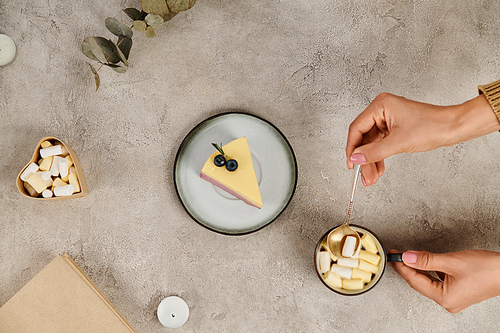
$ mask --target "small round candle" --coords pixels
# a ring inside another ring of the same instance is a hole
[[[16,54],[16,47],[14,42],[9,36],[2,34],[0,34],[0,66],[4,66],[10,63],[14,58]]]
[[[182,326],[187,320],[189,316],[189,308],[186,302],[182,298],[175,296],[171,296],[166,298],[161,301],[158,307],[157,314],[159,320],[162,325],[168,328],[177,328]]]

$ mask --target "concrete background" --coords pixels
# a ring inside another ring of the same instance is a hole
[[[387,91],[417,100],[445,105],[460,103],[477,95],[476,85],[500,79],[500,1],[457,0],[375,0],[335,1],[283,0],[279,1],[201,0],[189,11],[180,14],[158,31],[152,40],[136,32],[127,74],[117,74],[106,68],[100,71],[102,86],[97,92],[80,45],[84,37],[94,35],[112,37],[103,24],[108,15],[130,24],[122,9],[139,6],[139,1],[0,0],[0,32],[10,35],[18,45],[17,62],[0,70],[0,219],[0,307],[57,255],[67,251],[139,332],[167,332],[155,317],[158,304],[165,296],[178,295],[188,302],[192,315],[179,332],[435,332],[498,331],[500,298],[492,299],[453,315],[411,289],[390,267],[375,289],[360,297],[342,297],[327,290],[318,279],[313,268],[313,252],[318,239],[345,216],[352,173],[346,170],[344,148],[348,125],[378,93]],[[441,252],[478,248],[500,251],[499,232],[500,149],[498,132],[482,138],[427,153],[389,157],[386,174],[376,185],[358,190],[353,222],[370,228],[381,238],[386,248],[425,250]],[[298,185],[293,201],[277,221],[255,233],[240,237],[222,236],[203,228],[188,217],[176,195],[172,176],[175,154],[184,136],[204,118],[232,109],[242,110],[268,119],[286,135],[296,153],[299,171]],[[28,161],[37,142],[44,136],[58,136],[76,150],[84,170],[90,195],[79,199],[48,203],[24,198],[14,186],[17,174]]]

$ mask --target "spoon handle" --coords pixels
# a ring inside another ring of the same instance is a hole
[[[362,165],[355,165],[355,173],[353,183],[352,191],[350,199],[350,202],[353,202],[356,190],[359,177],[359,175],[361,171]]]
[[[349,220],[352,212],[354,199],[358,181],[360,172],[361,172],[361,165],[355,165],[355,171],[352,189],[349,205],[347,215],[345,220],[343,224],[347,225]]]

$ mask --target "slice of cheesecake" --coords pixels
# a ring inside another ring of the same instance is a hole
[[[235,171],[228,171],[225,166],[219,167],[214,164],[214,157],[221,154],[217,151],[210,156],[201,170],[200,177],[208,181],[218,187],[242,200],[246,203],[260,209],[262,206],[262,200],[249,148],[246,137],[242,137],[227,144],[222,147],[227,159],[235,159],[239,165]]]

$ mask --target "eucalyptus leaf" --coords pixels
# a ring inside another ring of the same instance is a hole
[[[153,14],[160,15],[162,16],[169,13],[170,11],[168,6],[167,5],[166,0],[141,0],[141,4],[142,10],[148,13]]]
[[[145,32],[146,37],[150,38],[154,38],[155,36],[155,32],[153,28],[149,26],[149,28],[148,26]]]
[[[121,66],[113,64],[104,64],[107,66],[111,68],[118,73],[125,73],[126,71],[126,67]]]
[[[89,58],[96,61],[100,61],[99,60],[93,53],[90,46],[88,41],[86,37],[82,43],[82,52]]]
[[[117,52],[115,52],[112,43],[104,38],[100,37],[98,40],[99,45],[105,54],[106,56],[107,61],[103,63],[117,63],[121,61],[121,60]]]
[[[88,66],[89,65],[92,72],[94,76],[96,87],[96,91],[97,91],[100,85],[100,78],[97,71],[94,68],[91,64],[87,62]]]
[[[166,22],[168,21],[177,15],[179,13],[175,12],[171,11],[171,12],[167,14],[162,17],[165,23]]]
[[[114,67],[112,68],[115,72],[120,73],[125,73],[126,71],[126,67],[118,66],[119,67]]]
[[[132,39],[124,36],[120,36],[118,40],[117,45],[120,49],[127,60],[128,60],[131,47],[132,47]]]
[[[178,13],[179,12],[187,10],[193,7],[196,1],[197,0],[167,0],[167,5],[170,11]]]
[[[140,11],[135,8],[127,8],[123,10],[132,20],[138,20],[140,19],[142,15],[141,11]]]
[[[129,38],[132,38],[133,34],[132,30],[127,26],[122,23],[111,17],[108,17],[105,21],[105,25],[110,32],[117,36],[125,36]]]
[[[86,39],[89,46],[91,50],[94,55],[100,62],[105,63],[117,63],[121,61],[121,60],[117,52],[113,52],[113,48],[110,44],[108,40],[102,37],[87,37]]]
[[[145,18],[145,22],[154,29],[156,30],[160,28],[163,25],[164,21],[161,15],[148,14]]]
[[[107,62],[106,55],[105,51],[101,47],[100,43],[99,43],[102,38],[106,41],[106,46],[108,41],[101,37],[88,37],[84,39],[84,43],[86,42],[88,46],[88,47],[94,56],[97,60],[103,62]],[[111,49],[110,52],[108,53],[111,53]]]
[[[146,30],[147,26],[147,24],[143,21],[139,20],[135,20],[134,22],[133,20],[133,25],[136,30],[142,32]]]
[[[128,66],[128,62],[127,59],[121,50],[112,40],[108,40],[109,43],[115,54],[119,54],[118,55],[120,59],[125,65],[126,66]]]

